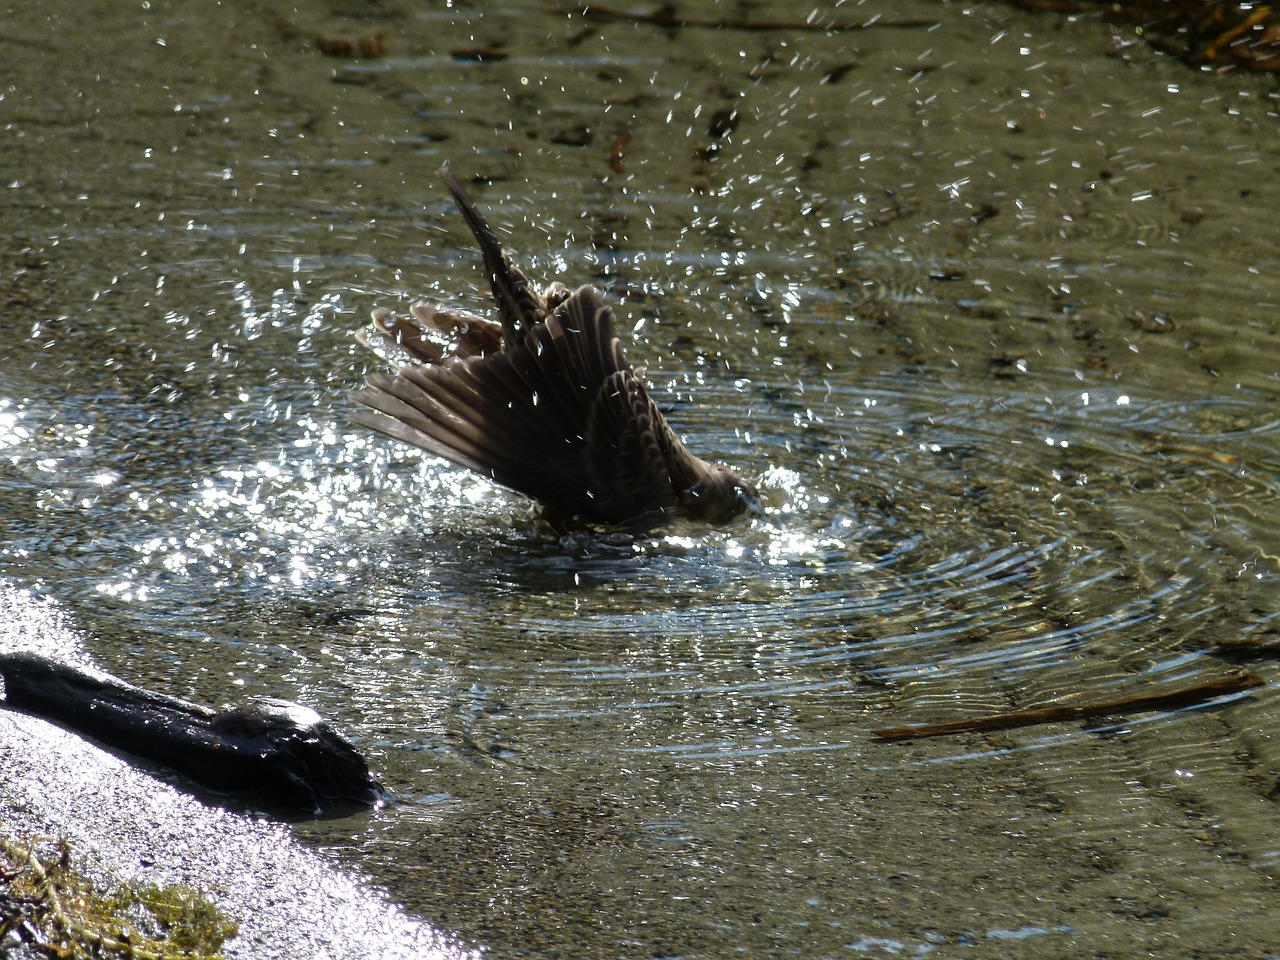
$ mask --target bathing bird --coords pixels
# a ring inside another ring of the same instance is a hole
[[[615,329],[614,315],[599,290],[587,284],[571,291],[561,282],[552,282],[540,294],[504,251],[498,238],[446,166],[439,174],[478,244],[498,315],[497,322],[466,312],[422,303],[412,307],[407,318],[382,307],[373,311],[371,326],[357,335],[363,344],[399,361],[394,372],[375,373],[353,398],[365,407],[352,414],[353,422],[471,470],[537,501],[549,519],[577,518],[608,524],[653,526],[677,516],[719,524],[759,507],[755,486],[727,467],[699,459],[681,442],[650,395],[643,372],[628,364]]]

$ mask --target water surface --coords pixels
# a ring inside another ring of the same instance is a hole
[[[591,24],[531,5],[449,9],[390,4],[349,19],[318,5],[223,7],[217,15],[164,3],[112,18],[89,57],[55,6],[26,11],[15,28],[33,65],[2,99],[9,198],[4,363],[0,368],[1,574],[59,601],[92,636],[89,654],[125,678],[212,703],[265,692],[308,702],[358,740],[399,800],[371,815],[293,828],[432,924],[498,956],[946,955],[1021,956],[1167,955],[1272,956],[1279,839],[1275,700],[1269,687],[1230,705],[903,744],[879,742],[871,729],[1165,690],[1247,668],[1272,682],[1280,572],[1274,520],[1280,428],[1274,88],[1263,78],[1197,74],[1104,25],[979,8],[871,3],[830,8],[845,17],[926,18],[937,26],[832,33]],[[686,525],[646,536],[551,529],[522,498],[347,425],[351,389],[378,363],[351,339],[372,306],[434,300],[483,310],[480,266],[433,173],[446,160],[464,177],[535,278],[597,283],[616,304],[627,347],[690,446],[758,477],[770,514],[717,529]],[[367,37],[382,29],[388,55],[371,60],[320,57],[315,37]],[[478,63],[454,52],[500,46],[508,58]]]

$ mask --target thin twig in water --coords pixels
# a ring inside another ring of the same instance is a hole
[[[941,723],[881,728],[871,731],[876,737],[888,740],[916,739],[967,733],[1006,730],[1047,723],[1087,719],[1119,713],[1123,714],[1188,707],[1264,685],[1264,681],[1253,674],[1237,673],[1225,677],[1162,692],[1091,703],[1063,704]]]
[[[901,29],[935,27],[939,21],[931,19],[907,19],[895,20],[875,18],[864,21],[828,20],[816,18],[812,20],[759,21],[753,20],[704,18],[680,15],[670,3],[651,11],[635,11],[618,9],[594,4],[582,4],[574,11],[585,18],[598,22],[630,22],[670,28],[692,28],[729,29],[749,31],[773,31],[786,30],[812,32],[840,32],[873,29]]]

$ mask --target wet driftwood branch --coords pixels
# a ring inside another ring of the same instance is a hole
[[[278,805],[320,812],[352,805],[376,805],[384,799],[380,785],[357,750],[312,710],[286,700],[266,698],[221,711],[135,686],[104,672],[28,652],[0,654],[0,676],[4,683],[4,705],[49,720],[115,749],[146,759],[216,792],[258,797]]]
[[[1175,709],[1203,704],[1216,698],[1241,692],[1264,685],[1264,681],[1253,674],[1236,673],[1225,677],[1151,694],[1145,694],[1098,702],[1062,704],[940,723],[881,728],[871,731],[876,737],[888,740],[918,739],[957,734],[1009,730],[1039,724],[1089,719],[1110,715]]]

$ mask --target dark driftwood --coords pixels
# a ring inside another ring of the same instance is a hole
[[[286,700],[264,699],[222,712],[137,687],[108,674],[26,652],[0,655],[6,705],[48,719],[115,749],[152,761],[216,792],[248,795],[285,806],[321,812],[336,805],[375,805],[383,794],[362,756],[312,710]]]
[[[1006,730],[1039,724],[1087,719],[1110,715],[1182,708],[1204,703],[1215,698],[1241,692],[1263,685],[1264,681],[1252,674],[1238,673],[1226,677],[1161,692],[1092,703],[1063,704],[941,723],[881,728],[871,731],[875,736],[888,740],[917,739],[957,734]]]

